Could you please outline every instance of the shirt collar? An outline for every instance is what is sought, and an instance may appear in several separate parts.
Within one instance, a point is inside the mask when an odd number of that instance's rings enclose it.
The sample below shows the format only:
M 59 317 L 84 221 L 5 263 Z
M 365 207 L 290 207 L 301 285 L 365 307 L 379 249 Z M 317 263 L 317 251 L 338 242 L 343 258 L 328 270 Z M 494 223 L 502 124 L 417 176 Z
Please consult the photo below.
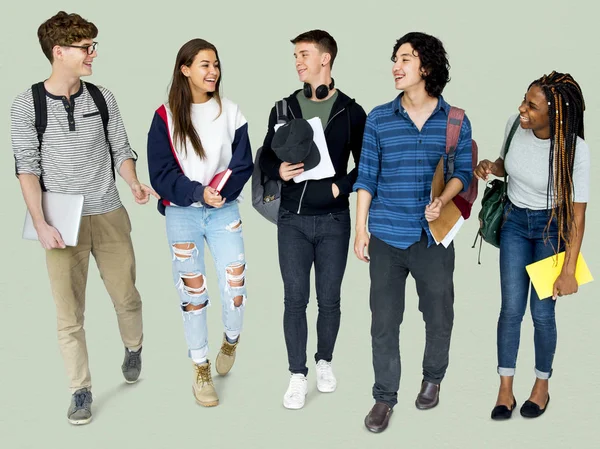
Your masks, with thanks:
M 397 115 L 406 117 L 407 113 L 405 109 L 401 103 L 401 99 L 404 93 L 402 92 L 393 100 L 392 105 L 393 112 Z M 450 110 L 450 106 L 444 99 L 441 94 L 438 98 L 438 102 L 434 110 L 431 115 L 435 115 L 439 110 L 443 110 L 448 116 Z

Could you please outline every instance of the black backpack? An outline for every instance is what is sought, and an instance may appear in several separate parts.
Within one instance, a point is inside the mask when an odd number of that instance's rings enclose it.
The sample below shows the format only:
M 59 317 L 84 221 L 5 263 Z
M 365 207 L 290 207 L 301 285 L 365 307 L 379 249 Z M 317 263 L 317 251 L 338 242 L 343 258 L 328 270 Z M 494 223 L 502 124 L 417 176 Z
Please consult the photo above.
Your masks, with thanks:
M 35 128 L 36 128 L 40 152 L 41 150 L 43 135 L 47 126 L 47 111 L 46 92 L 44 82 L 40 82 L 32 85 L 32 92 L 35 115 Z M 108 138 L 108 129 L 109 113 L 106 100 L 97 86 L 85 81 L 85 85 L 99 111 L 102 121 L 106 141 L 109 145 L 109 152 L 111 159 L 111 164 L 113 175 L 113 179 L 116 179 L 113 156 L 110 150 L 110 142 Z M 40 175 L 40 183 L 44 192 L 46 190 L 42 179 Z M 135 155 L 135 160 L 137 160 L 137 153 L 132 150 Z

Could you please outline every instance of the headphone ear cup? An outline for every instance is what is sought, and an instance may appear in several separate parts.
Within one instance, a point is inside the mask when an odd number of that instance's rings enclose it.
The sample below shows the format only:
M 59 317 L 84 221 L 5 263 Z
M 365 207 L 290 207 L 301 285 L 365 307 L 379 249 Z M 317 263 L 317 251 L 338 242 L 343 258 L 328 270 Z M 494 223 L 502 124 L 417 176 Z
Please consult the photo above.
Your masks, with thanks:
M 315 92 L 317 99 L 322 99 L 326 98 L 329 92 L 329 89 L 325 84 L 318 86 Z
M 312 88 L 310 84 L 308 83 L 304 83 L 303 89 L 303 93 L 306 98 L 311 98 L 312 96 Z M 318 90 L 317 91 L 318 93 Z

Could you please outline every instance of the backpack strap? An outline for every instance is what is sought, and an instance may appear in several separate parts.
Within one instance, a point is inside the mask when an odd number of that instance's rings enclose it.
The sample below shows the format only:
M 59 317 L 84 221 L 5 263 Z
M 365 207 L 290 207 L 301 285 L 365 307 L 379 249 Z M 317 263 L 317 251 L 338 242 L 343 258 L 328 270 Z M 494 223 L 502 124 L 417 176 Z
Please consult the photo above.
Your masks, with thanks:
M 43 135 L 47 126 L 47 114 L 46 91 L 44 86 L 44 82 L 40 82 L 32 85 L 32 92 L 35 115 L 35 124 L 40 150 L 42 145 Z
M 457 146 L 465 114 L 465 110 L 452 106 L 449 111 L 446 132 L 446 148 L 447 160 L 446 183 L 451 178 L 454 172 L 455 158 L 456 146 Z
M 85 82 L 87 89 L 95 104 L 99 111 L 102 121 L 106 141 L 110 146 L 108 135 L 108 128 L 109 114 L 108 109 L 105 98 L 97 86 L 89 82 Z
M 506 141 L 504 151 L 504 159 L 506 158 L 506 154 L 508 153 L 510 145 L 518 127 L 520 123 L 520 119 L 518 115 L 517 117 L 513 123 L 509 132 L 509 134 Z
M 103 126 L 105 138 L 109 146 L 109 153 L 111 157 L 111 165 L 113 172 L 113 178 L 117 179 L 116 178 L 114 166 L 114 158 L 112 152 L 110 148 L 110 143 L 108 133 L 109 112 L 105 98 L 100 90 L 96 85 L 89 82 L 85 82 L 86 87 L 95 104 L 99 111 L 101 118 Z M 135 156 L 132 160 L 137 161 L 138 157 L 137 153 L 132 149 Z
M 46 90 L 43 81 L 32 85 L 32 93 L 35 117 L 35 125 L 38 141 L 38 148 L 41 152 L 43 138 L 47 125 L 47 111 Z M 41 174 L 39 180 L 42 191 L 46 191 L 46 190 Z
M 287 103 L 286 99 L 282 99 L 282 100 L 277 101 L 275 105 L 276 107 L 277 120 L 277 124 L 283 124 L 288 122 L 287 107 Z

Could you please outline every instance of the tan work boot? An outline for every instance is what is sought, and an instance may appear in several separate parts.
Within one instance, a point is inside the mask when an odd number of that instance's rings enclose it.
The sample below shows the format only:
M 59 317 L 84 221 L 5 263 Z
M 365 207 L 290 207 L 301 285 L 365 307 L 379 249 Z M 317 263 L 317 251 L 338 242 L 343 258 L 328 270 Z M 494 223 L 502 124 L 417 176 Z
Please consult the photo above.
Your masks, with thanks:
M 220 350 L 217 356 L 216 361 L 216 370 L 219 375 L 223 376 L 227 374 L 231 369 L 234 363 L 236 355 L 236 349 L 238 344 L 240 340 L 240 335 L 236 342 L 232 344 L 228 342 L 225 333 L 223 337 L 223 342 Z
M 218 405 L 219 401 L 216 391 L 214 387 L 211 375 L 211 366 L 209 361 L 201 364 L 194 364 L 193 387 L 193 392 L 196 400 L 201 406 L 210 407 Z

